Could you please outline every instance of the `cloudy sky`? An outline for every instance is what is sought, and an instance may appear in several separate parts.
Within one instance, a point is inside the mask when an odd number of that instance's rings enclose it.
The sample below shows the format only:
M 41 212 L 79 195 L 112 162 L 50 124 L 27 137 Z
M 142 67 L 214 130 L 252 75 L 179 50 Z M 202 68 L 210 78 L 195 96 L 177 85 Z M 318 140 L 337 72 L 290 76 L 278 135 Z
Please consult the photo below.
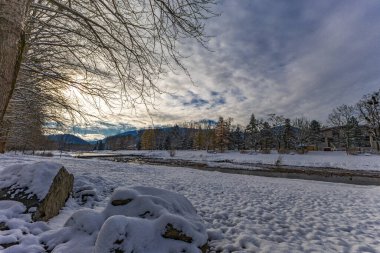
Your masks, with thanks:
M 195 43 L 182 46 L 184 55 L 190 56 L 184 62 L 188 68 L 194 81 L 194 85 L 185 74 L 167 74 L 159 83 L 160 87 L 168 92 L 156 97 L 156 107 L 150 109 L 151 119 L 144 110 L 130 111 L 119 111 L 120 115 L 104 119 L 115 126 L 122 122 L 123 126 L 130 124 L 137 127 L 149 126 L 153 122 L 157 124 L 167 124 L 192 120 L 215 119 L 219 116 L 232 117 L 235 123 L 246 124 L 252 112 L 258 117 L 264 117 L 271 112 L 289 117 L 304 116 L 324 122 L 332 108 L 342 104 L 354 104 L 365 94 L 380 89 L 380 0 L 289 0 L 285 1 L 273 0 L 225 0 L 216 7 L 221 16 L 208 21 L 207 33 L 213 36 L 209 42 L 210 52 Z

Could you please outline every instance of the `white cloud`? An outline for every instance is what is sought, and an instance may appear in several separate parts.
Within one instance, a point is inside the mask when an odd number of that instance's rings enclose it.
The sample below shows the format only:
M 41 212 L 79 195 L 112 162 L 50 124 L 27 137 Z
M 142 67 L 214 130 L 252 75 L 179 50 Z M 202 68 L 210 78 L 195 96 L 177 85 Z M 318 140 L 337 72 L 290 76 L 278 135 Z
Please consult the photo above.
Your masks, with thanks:
M 186 50 L 185 54 L 191 56 L 184 61 L 190 72 L 195 84 L 184 74 L 167 74 L 159 83 L 160 87 L 170 93 L 157 95 L 155 109 L 150 108 L 151 118 L 143 105 L 137 105 L 135 111 L 126 110 L 106 120 L 114 122 L 127 122 L 140 127 L 151 125 L 152 121 L 156 124 L 163 124 L 208 118 L 215 119 L 220 115 L 235 118 L 236 123 L 246 124 L 252 111 L 259 116 L 264 116 L 269 113 L 283 114 L 288 117 L 305 116 L 324 121 L 333 107 L 344 103 L 353 104 L 363 95 L 378 89 L 380 81 L 380 32 L 380 2 L 371 0 L 320 0 L 276 1 L 244 0 L 240 1 L 223 1 L 219 8 L 222 16 L 209 21 L 208 32 L 216 37 L 211 38 L 209 45 L 212 52 L 206 50 L 199 45 L 188 43 L 182 47 Z

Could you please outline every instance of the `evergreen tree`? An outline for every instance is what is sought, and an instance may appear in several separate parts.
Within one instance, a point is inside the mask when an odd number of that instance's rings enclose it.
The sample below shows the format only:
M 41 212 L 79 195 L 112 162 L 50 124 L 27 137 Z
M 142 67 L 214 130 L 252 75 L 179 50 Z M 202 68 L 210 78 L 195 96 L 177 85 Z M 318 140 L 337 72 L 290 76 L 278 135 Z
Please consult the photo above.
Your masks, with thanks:
M 141 150 L 142 148 L 141 138 L 139 138 L 136 143 L 136 148 L 137 150 Z
M 167 150 L 171 150 L 171 139 L 169 135 L 167 136 L 166 136 L 164 144 L 164 149 Z
M 97 141 L 97 142 L 95 146 L 95 150 L 104 150 L 104 142 L 103 144 L 102 140 L 101 140 Z
M 354 117 L 351 117 L 348 121 L 348 123 L 346 127 L 347 129 L 347 134 L 346 138 L 347 138 L 346 142 L 349 148 L 350 147 L 358 147 L 361 145 L 362 133 L 359 124 L 358 120 Z
M 357 119 L 355 117 L 355 121 L 353 125 L 354 126 L 352 130 L 354 138 L 353 145 L 357 147 L 361 147 L 364 146 L 364 132 L 363 134 L 362 129 L 359 125 L 359 123 Z
M 211 124 L 208 124 L 205 130 L 205 140 L 206 150 L 212 150 L 216 148 L 216 141 L 215 130 L 216 129 L 212 128 Z
M 170 133 L 171 139 L 171 149 L 178 149 L 182 148 L 182 141 L 181 137 L 180 130 L 179 126 L 177 124 L 171 129 Z
M 294 126 L 296 130 L 295 137 L 295 143 L 299 149 L 303 152 L 304 152 L 304 148 L 306 144 L 307 145 L 310 140 L 310 123 L 306 118 L 302 117 L 300 118 L 296 118 L 293 122 L 293 126 Z
M 230 141 L 230 128 L 232 119 L 224 120 L 223 117 L 219 117 L 219 119 L 215 129 L 215 138 L 216 146 L 219 150 L 220 152 L 224 152 L 227 148 Z
M 188 131 L 185 131 L 185 132 L 181 141 L 182 145 L 181 146 L 182 149 L 186 150 L 191 149 L 192 145 L 191 139 L 189 138 Z
M 244 147 L 244 134 L 239 125 L 238 124 L 232 133 L 232 138 L 231 144 L 232 142 L 231 148 L 234 149 L 242 150 Z
M 316 146 L 317 147 L 319 142 L 320 142 L 322 137 L 321 132 L 321 125 L 318 121 L 314 120 L 313 119 L 310 123 L 310 131 L 309 140 L 311 144 Z
M 277 150 L 280 150 L 281 148 L 281 144 L 283 141 L 283 127 L 285 119 L 283 116 L 274 114 L 268 114 L 269 118 L 268 119 L 271 125 L 272 131 L 273 140 L 276 142 Z
M 285 123 L 282 130 L 282 137 L 284 145 L 284 149 L 287 150 L 289 150 L 294 147 L 294 133 L 291 124 L 290 119 L 285 119 Z
M 273 137 L 272 133 L 271 128 L 268 122 L 264 121 L 266 122 L 263 122 L 263 126 L 260 132 L 260 136 L 261 148 L 263 150 L 270 150 L 272 146 Z
M 200 124 L 194 136 L 194 142 L 193 140 L 194 147 L 195 149 L 200 150 L 204 149 L 205 145 L 205 132 L 202 128 Z
M 250 118 L 250 121 L 248 125 L 246 126 L 245 133 L 246 147 L 250 149 L 255 149 L 256 151 L 259 140 L 259 133 L 258 122 L 255 117 L 253 113 Z

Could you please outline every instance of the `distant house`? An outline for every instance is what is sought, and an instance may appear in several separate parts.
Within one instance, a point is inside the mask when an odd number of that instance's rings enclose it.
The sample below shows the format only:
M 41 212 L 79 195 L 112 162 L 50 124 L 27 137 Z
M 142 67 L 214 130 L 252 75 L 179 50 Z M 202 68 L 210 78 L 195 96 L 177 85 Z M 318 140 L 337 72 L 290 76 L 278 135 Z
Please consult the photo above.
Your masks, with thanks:
M 344 134 L 344 127 L 329 127 L 321 129 L 321 139 L 317 149 L 322 150 L 328 148 L 332 150 L 347 150 Z M 359 126 L 360 131 L 360 135 L 356 137 L 358 139 L 353 143 L 353 147 L 367 149 L 376 148 L 376 144 L 373 139 L 371 135 L 367 126 Z

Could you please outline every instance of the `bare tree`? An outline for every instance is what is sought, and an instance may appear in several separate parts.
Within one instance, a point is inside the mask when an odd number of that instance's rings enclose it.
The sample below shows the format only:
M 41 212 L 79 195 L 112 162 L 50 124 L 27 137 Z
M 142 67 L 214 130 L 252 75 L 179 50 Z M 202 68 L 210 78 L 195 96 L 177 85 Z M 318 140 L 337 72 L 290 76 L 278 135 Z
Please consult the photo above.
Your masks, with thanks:
M 0 22 L 0 37 L 5 39 L 0 42 L 0 53 L 1 88 L 4 92 L 0 98 L 0 131 L 4 133 L 4 116 L 15 89 L 22 57 L 26 60 L 21 63 L 24 75 L 33 77 L 34 82 L 50 91 L 45 95 L 57 103 L 64 95 L 64 90 L 73 89 L 82 94 L 88 94 L 87 99 L 96 101 L 99 97 L 106 103 L 116 96 L 115 90 L 121 91 L 123 104 L 132 107 L 137 103 L 148 104 L 160 90 L 156 83 L 162 73 L 177 67 L 188 73 L 181 61 L 182 57 L 178 49 L 178 43 L 187 38 L 193 39 L 204 45 L 204 21 L 214 15 L 210 9 L 215 0 L 201 0 L 193 1 L 181 0 L 167 1 L 157 0 L 109 1 L 49 0 L 17 1 L 0 1 L 0 19 L 7 22 Z M 74 106 L 67 107 L 67 102 L 65 109 L 73 109 L 74 114 L 81 111 Z
M 370 130 L 370 133 L 376 146 L 377 151 L 380 151 L 380 143 L 379 145 L 380 137 L 380 91 L 378 91 L 371 94 L 366 95 L 361 99 L 357 105 L 360 114 L 360 118 L 364 120 L 368 125 Z
M 303 117 L 299 118 L 297 118 L 293 120 L 293 125 L 296 129 L 295 138 L 297 144 L 301 152 L 303 153 L 304 151 L 305 146 L 307 145 L 310 139 L 310 124 L 309 120 Z
M 273 114 L 269 114 L 268 117 L 268 122 L 269 122 L 272 129 L 272 131 L 273 139 L 275 140 L 277 148 L 277 150 L 280 150 L 281 148 L 281 144 L 283 137 L 283 128 L 285 123 L 285 119 L 284 116 L 280 115 Z
M 332 114 L 331 112 L 328 117 L 328 121 L 334 126 L 338 128 L 338 130 L 337 128 L 339 134 L 338 139 L 339 143 L 343 142 L 344 143 L 345 143 L 347 153 L 349 153 L 349 149 L 350 149 L 353 143 L 352 142 L 352 135 L 351 137 L 353 125 L 350 123 L 354 121 L 353 120 L 352 118 L 356 118 L 357 112 L 355 106 L 342 105 L 332 110 Z

